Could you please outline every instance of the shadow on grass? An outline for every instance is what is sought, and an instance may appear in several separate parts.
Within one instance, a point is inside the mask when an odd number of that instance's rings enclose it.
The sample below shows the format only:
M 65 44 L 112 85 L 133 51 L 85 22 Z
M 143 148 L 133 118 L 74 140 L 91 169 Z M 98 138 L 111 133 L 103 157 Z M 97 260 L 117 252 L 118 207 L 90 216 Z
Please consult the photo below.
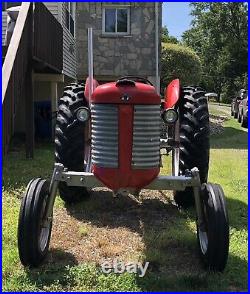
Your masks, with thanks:
M 195 231 L 190 225 L 195 219 L 195 210 L 191 210 L 183 212 L 170 202 L 165 202 L 159 199 L 144 199 L 140 202 L 128 197 L 113 198 L 112 193 L 108 191 L 94 191 L 90 200 L 77 205 L 67 206 L 68 212 L 77 219 L 84 222 L 91 222 L 91 224 L 101 228 L 115 228 L 124 227 L 141 235 L 144 245 L 144 249 L 141 261 L 150 263 L 147 273 L 144 278 L 137 277 L 136 282 L 142 291 L 193 290 L 230 290 L 230 285 L 235 285 L 241 289 L 247 284 L 247 262 L 230 254 L 225 274 L 208 274 L 203 268 L 200 262 Z M 240 268 L 242 278 L 235 277 L 235 273 L 231 274 L 232 268 Z M 230 201 L 229 208 L 237 205 L 239 209 L 247 208 L 241 203 L 236 204 Z M 240 229 L 238 221 L 235 226 Z
M 242 291 L 247 291 L 248 275 L 248 263 L 240 258 L 233 255 L 229 255 L 228 265 L 223 273 L 212 273 L 206 272 L 202 269 L 199 273 L 195 272 L 190 272 L 186 274 L 180 274 L 174 273 L 171 275 L 167 275 L 163 272 L 164 273 L 159 273 L 152 271 L 147 272 L 144 278 L 137 277 L 137 285 L 144 291 L 164 292 L 171 291 L 186 291 L 184 292 L 203 291 L 205 292 L 210 291 L 214 292 L 223 291 L 235 291 L 233 292 Z M 237 276 L 232 272 L 237 271 Z
M 248 149 L 248 132 L 244 131 L 243 130 L 231 127 L 224 127 L 224 129 L 223 134 L 219 134 L 211 136 L 210 147 L 212 149 Z
M 235 199 L 229 198 L 227 198 L 227 206 L 229 214 L 229 221 L 230 227 L 234 228 L 237 230 L 242 230 L 242 229 L 247 231 L 248 229 L 248 205 L 241 201 Z
M 25 269 L 27 277 L 31 283 L 37 286 L 37 288 L 42 289 L 51 285 L 58 285 L 63 286 L 67 285 L 69 281 L 67 279 L 70 267 L 78 264 L 76 259 L 71 253 L 65 252 L 59 249 L 50 249 L 48 256 L 42 265 L 38 268 L 30 269 Z

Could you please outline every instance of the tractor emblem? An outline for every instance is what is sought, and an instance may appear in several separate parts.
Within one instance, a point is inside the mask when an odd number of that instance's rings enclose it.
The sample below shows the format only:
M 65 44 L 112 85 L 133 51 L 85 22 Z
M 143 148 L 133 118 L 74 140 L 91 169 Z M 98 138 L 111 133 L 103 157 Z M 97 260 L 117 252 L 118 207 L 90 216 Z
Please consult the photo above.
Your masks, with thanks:
M 122 101 L 129 101 L 131 97 L 127 94 L 125 93 L 121 98 Z

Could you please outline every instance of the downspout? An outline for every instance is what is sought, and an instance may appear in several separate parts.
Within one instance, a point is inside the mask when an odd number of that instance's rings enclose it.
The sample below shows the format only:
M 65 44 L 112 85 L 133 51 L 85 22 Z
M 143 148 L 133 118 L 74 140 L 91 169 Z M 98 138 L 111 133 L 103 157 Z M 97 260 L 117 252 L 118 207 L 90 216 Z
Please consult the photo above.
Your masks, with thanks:
M 160 94 L 160 87 L 159 70 L 159 15 L 158 2 L 155 2 L 155 49 L 156 69 L 155 75 L 156 81 L 156 89 L 158 94 Z

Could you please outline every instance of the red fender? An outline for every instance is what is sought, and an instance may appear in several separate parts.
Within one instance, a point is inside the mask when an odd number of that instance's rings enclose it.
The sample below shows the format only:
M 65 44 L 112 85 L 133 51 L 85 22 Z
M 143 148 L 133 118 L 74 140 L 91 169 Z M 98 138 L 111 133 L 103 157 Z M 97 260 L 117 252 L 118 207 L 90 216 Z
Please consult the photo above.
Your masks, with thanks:
M 176 80 L 171 81 L 165 90 L 165 96 L 164 109 L 172 108 L 178 101 L 180 96 L 180 83 L 179 79 L 174 79 Z
M 84 95 L 85 97 L 88 102 L 89 104 L 90 102 L 90 98 L 92 97 L 89 97 L 89 76 L 86 81 L 85 86 Z M 94 78 L 93 81 L 93 92 L 99 85 L 99 84 Z

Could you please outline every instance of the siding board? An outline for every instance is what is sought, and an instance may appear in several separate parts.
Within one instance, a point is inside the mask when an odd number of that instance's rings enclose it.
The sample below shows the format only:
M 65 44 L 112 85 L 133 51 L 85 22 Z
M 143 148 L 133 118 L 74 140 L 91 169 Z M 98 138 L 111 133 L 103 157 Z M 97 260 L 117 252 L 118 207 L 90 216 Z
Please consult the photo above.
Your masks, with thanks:
M 64 2 L 43 2 L 43 3 L 53 15 L 61 24 L 63 28 L 63 73 L 67 76 L 74 79 L 76 78 L 76 46 L 75 37 L 71 35 L 69 31 L 66 26 L 66 3 Z M 7 14 L 6 12 L 2 12 L 2 46 L 4 43 L 7 24 Z
M 75 79 L 76 77 L 76 46 L 75 39 L 71 34 L 67 28 L 66 25 L 66 4 L 67 3 L 63 2 L 61 8 L 62 24 L 64 32 L 63 43 L 63 70 L 64 74 L 70 77 Z
M 63 28 L 63 73 L 69 77 L 75 79 L 76 77 L 76 46 L 75 39 L 71 34 L 67 28 L 66 25 L 66 3 L 64 2 L 43 2 L 45 5 L 61 24 Z
M 5 41 L 5 37 L 7 26 L 7 14 L 6 12 L 2 12 L 2 44 L 3 46 Z

